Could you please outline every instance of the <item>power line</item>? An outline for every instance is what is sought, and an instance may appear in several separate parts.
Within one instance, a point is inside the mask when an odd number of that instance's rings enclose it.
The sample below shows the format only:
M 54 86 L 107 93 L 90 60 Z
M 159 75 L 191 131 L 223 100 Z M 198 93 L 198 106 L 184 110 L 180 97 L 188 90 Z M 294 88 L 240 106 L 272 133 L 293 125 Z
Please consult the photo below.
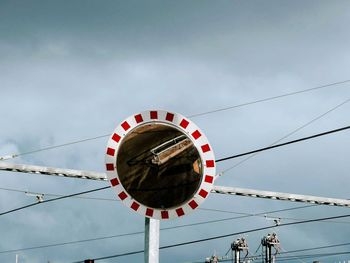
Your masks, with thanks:
M 337 247 L 350 245 L 350 243 L 340 243 L 342 244 L 338 244 L 323 246 L 316 247 L 301 249 L 295 250 L 283 252 L 280 252 L 280 254 L 287 254 L 292 253 L 303 252 L 308 251 L 321 249 L 332 248 Z
M 187 224 L 180 225 L 171 227 L 161 228 L 161 230 L 168 230 L 181 228 L 195 226 L 228 221 L 233 220 L 246 218 L 256 216 L 261 216 L 275 213 L 280 212 L 295 210 L 305 208 L 309 208 L 318 205 L 303 205 L 305 206 L 300 206 L 269 211 L 252 214 L 240 212 L 231 211 L 215 209 L 205 208 L 198 208 L 204 211 L 222 212 L 229 213 L 240 214 L 241 216 L 232 217 L 212 220 Z M 94 241 L 114 238 L 128 236 L 136 235 L 144 233 L 143 231 L 137 231 L 135 232 L 112 235 L 94 238 L 63 242 L 45 245 L 36 246 L 21 248 L 0 251 L 0 254 L 7 253 L 29 250 L 37 249 L 74 244 Z M 70 195 L 56 195 L 65 198 L 72 198 L 79 194 L 83 194 L 92 192 L 99 189 L 92 190 Z M 25 193 L 26 191 L 22 190 L 6 188 L 0 188 L 0 189 L 18 192 Z M 23 209 L 35 205 L 43 203 L 36 203 L 20 208 Z M 342 223 L 347 223 L 349 222 L 329 221 L 325 221 L 323 222 Z M 56 198 L 45 201 L 45 202 L 58 200 L 63 198 Z M 302 219 L 290 218 L 283 218 L 281 219 L 294 220 L 300 220 Z M 105 187 L 100 189 L 102 190 L 110 187 Z M 94 199 L 92 196 L 90 199 Z M 46 194 L 49 195 L 54 195 L 52 194 Z M 111 198 L 107 200 L 112 200 Z M 16 209 L 12 209 L 16 211 Z
M 255 154 L 250 156 L 237 164 L 223 171 L 222 173 L 226 172 L 231 169 L 237 166 L 262 151 L 286 145 L 321 136 L 331 133 L 343 130 L 350 127 L 346 127 L 341 129 L 335 130 L 320 134 L 292 141 L 281 144 L 275 145 L 274 144 L 286 138 L 317 120 L 348 102 L 350 99 L 349 99 L 331 109 L 300 127 L 278 140 L 268 147 L 249 152 L 244 153 L 237 155 L 220 159 L 215 162 L 223 161 L 229 159 L 235 158 L 255 153 Z M 52 149 L 65 146 L 96 139 L 101 138 L 108 136 L 108 135 L 104 135 L 73 142 L 68 143 L 55 146 L 48 147 L 36 150 L 12 155 L 12 159 L 13 158 L 23 155 L 29 154 Z M 349 82 L 350 80 L 345 80 L 347 81 L 338 82 L 331 84 L 326 85 L 298 92 L 296 92 L 295 94 L 312 90 L 320 88 L 339 84 Z M 101 200 L 112 200 L 110 199 L 98 198 L 84 197 L 80 197 L 78 198 Z M 0 189 L 11 191 L 15 191 L 17 190 L 1 188 Z M 295 93 L 289 93 L 290 94 L 278 96 L 273 98 L 290 95 Z M 45 194 L 47 195 L 56 196 L 60 195 L 49 194 Z M 198 115 L 193 115 L 189 117 L 194 117 Z M 241 105 L 239 105 L 231 107 L 237 107 Z M 265 100 L 258 100 L 263 102 Z M 33 206 L 30 205 L 26 207 Z
M 284 143 L 275 145 L 271 145 L 267 147 L 248 152 L 223 158 L 216 160 L 216 162 L 220 162 L 226 160 L 240 157 L 251 154 L 256 154 L 263 151 L 283 146 L 290 144 L 295 143 L 322 136 L 341 131 L 345 130 L 350 128 L 350 126 L 349 126 L 333 130 L 318 134 L 291 141 Z M 77 143 L 104 137 L 108 135 L 104 135 L 96 137 L 82 140 L 78 141 L 55 146 L 48 147 L 32 151 L 19 154 L 13 155 L 13 158 L 22 155 L 29 154 L 37 152 L 65 146 Z M 343 105 L 349 101 L 349 99 L 333 108 L 302 126 L 280 139 L 279 141 L 289 136 L 299 130 L 305 127 L 311 123 Z M 17 211 L 32 206 L 37 205 L 37 203 L 33 203 L 35 204 L 30 204 L 26 206 L 15 209 L 5 212 L 5 214 L 11 212 Z M 222 172 L 225 172 L 235 167 L 241 163 L 238 164 Z M 54 200 L 62 199 L 60 198 L 66 198 L 64 195 Z M 72 195 L 73 196 L 80 195 L 80 193 Z M 3 188 L 3 190 L 7 190 L 11 191 L 12 190 Z M 52 200 L 46 200 L 47 202 Z M 107 198 L 103 200 L 108 200 Z M 242 161 L 246 161 L 246 159 Z M 85 198 L 88 199 L 88 197 Z M 94 189 L 97 190 L 99 189 Z M 89 198 L 92 199 L 94 198 Z
M 198 243 L 225 238 L 237 235 L 240 235 L 248 233 L 256 232 L 268 229 L 279 227 L 295 225 L 308 223 L 317 222 L 328 220 L 350 217 L 350 213 L 345 215 L 340 215 L 336 216 L 319 218 L 287 223 L 281 224 L 277 226 L 270 226 L 257 228 L 238 232 L 227 234 L 210 237 L 202 239 L 200 239 L 169 245 L 159 247 L 160 250 L 172 248 L 182 246 Z M 108 256 L 96 258 L 93 260 L 98 260 L 114 258 L 119 257 L 126 255 L 137 254 L 142 253 L 145 251 L 143 250 L 138 250 L 140 251 L 129 252 L 127 253 Z M 79 263 L 84 261 L 77 261 L 73 263 Z
M 30 207 L 45 203 L 46 203 L 63 199 L 73 197 L 79 195 L 95 192 L 106 189 L 112 187 L 110 186 L 106 186 L 100 188 L 89 190 L 81 192 L 63 196 L 46 200 L 39 202 L 34 203 L 20 207 L 13 209 L 0 213 L 0 217 L 1 216 L 15 212 Z
M 126 233 L 122 234 L 112 235 L 95 238 L 84 239 L 80 240 L 64 242 L 45 245 L 35 246 L 23 248 L 13 249 L 8 250 L 0 251 L 0 254 L 7 253 L 22 251 L 37 249 L 52 247 L 59 246 L 68 245 L 87 242 L 115 238 L 120 237 L 131 236 L 135 235 L 142 234 L 145 232 L 143 231 L 136 231 L 134 232 Z M 242 217 L 232 217 L 230 218 L 219 219 L 208 221 L 200 222 L 181 225 L 171 227 L 161 228 L 160 230 L 164 231 L 165 230 L 169 230 L 181 228 L 206 224 L 227 221 L 235 219 L 244 218 Z
M 257 217 L 268 218 L 267 215 L 270 214 L 271 214 L 271 212 L 261 213 L 249 213 L 237 212 L 224 210 L 200 208 L 199 209 L 206 211 L 220 212 L 237 214 L 242 215 L 244 216 L 240 217 L 235 217 L 235 219 L 239 218 L 250 217 Z M 309 219 L 301 218 L 297 218 L 287 217 L 276 215 L 273 219 L 289 220 L 294 221 L 307 220 Z M 328 223 L 333 223 L 346 224 L 350 224 L 350 222 L 346 221 L 334 221 L 331 220 L 327 221 L 323 221 L 321 222 Z M 314 205 L 310 206 L 302 206 L 294 208 L 291 209 L 295 210 L 294 209 L 306 208 L 314 206 Z M 286 211 L 288 209 L 281 209 L 282 211 Z M 274 212 L 276 211 L 271 211 Z
M 296 256 L 284 257 L 280 257 L 279 256 L 278 261 L 287 261 L 294 260 L 298 258 L 304 258 L 302 259 L 313 258 L 327 257 L 331 256 L 342 255 L 350 254 L 350 251 L 345 251 L 343 252 L 338 252 L 322 253 L 314 254 L 304 255 Z
M 350 126 L 345 127 L 329 131 L 314 135 L 295 140 L 284 143 L 271 146 L 252 151 L 232 156 L 226 157 L 215 161 L 218 162 L 239 157 L 246 155 L 263 151 L 274 148 L 283 146 L 294 143 L 299 142 L 318 137 L 345 130 L 350 128 Z M 87 191 L 69 195 L 46 200 L 39 203 L 44 203 L 71 197 L 92 192 L 97 191 L 104 189 L 110 188 L 110 186 L 106 186 L 108 187 L 99 188 Z M 20 210 L 33 206 L 40 204 L 36 202 L 22 207 L 17 208 L 1 213 L 0 212 L 0 216 Z M 220 221 L 225 220 L 229 220 L 227 219 L 223 219 Z
M 59 246 L 74 244 L 87 242 L 108 239 L 120 237 L 136 235 L 144 233 L 143 231 L 137 231 L 135 232 L 112 235 L 94 238 L 71 241 L 57 243 L 45 245 L 36 246 L 14 249 L 0 251 L 0 254 L 7 253 L 44 248 Z M 305 208 L 312 206 L 317 206 L 315 205 L 307 205 L 305 206 L 301 206 L 270 211 L 267 211 L 255 214 L 248 214 L 240 216 L 220 219 L 213 220 L 193 223 L 180 225 L 171 227 L 161 228 L 162 231 L 175 229 L 187 227 L 221 222 L 233 220 L 246 218 L 254 216 L 258 216 L 280 212 L 293 210 Z M 212 209 L 215 211 L 220 211 L 216 210 Z M 229 211 L 224 211 L 227 212 Z
M 285 146 L 291 144 L 296 143 L 323 136 L 342 131 L 349 129 L 350 129 L 350 126 L 340 128 L 336 129 L 325 132 L 294 140 L 279 144 L 274 145 L 243 153 L 223 158 L 216 160 L 216 162 L 226 161 L 227 160 L 232 159 L 251 154 L 260 152 L 279 147 Z M 72 197 L 78 195 L 84 194 L 85 192 L 79 193 L 66 196 L 62 196 L 57 198 L 47 200 L 40 203 L 48 202 L 65 198 Z M 16 211 L 29 207 L 36 205 L 38 204 L 36 203 L 32 203 L 34 204 L 30 204 L 23 207 L 18 208 L 2 213 L 0 213 L 0 216 L 4 214 L 10 213 Z M 99 190 L 108 188 L 111 186 L 108 186 L 103 188 L 99 188 L 86 192 L 87 193 L 95 191 L 99 191 Z
M 107 134 L 98 136 L 95 137 L 87 138 L 80 140 L 78 140 L 62 144 L 41 148 L 35 150 L 19 153 L 14 154 L 5 156 L 4 157 L 0 157 L 0 161 L 3 160 L 16 158 L 22 156 L 36 153 L 53 149 L 64 147 L 85 142 L 94 140 L 107 137 L 111 135 L 110 134 Z
M 257 216 L 261 216 L 273 213 L 300 209 L 304 208 L 308 208 L 316 206 L 318 206 L 317 204 L 313 204 L 311 205 L 306 205 L 289 208 L 282 209 L 270 211 L 267 211 L 259 213 L 254 213 L 240 212 L 228 210 L 209 208 L 202 207 L 198 208 L 198 210 L 214 212 L 227 213 L 233 214 L 242 215 L 242 217 L 227 218 L 230 219 L 236 219 Z M 26 190 L 10 188 L 6 188 L 0 187 L 0 190 L 15 192 L 34 195 L 42 195 L 43 197 L 47 196 L 60 197 L 64 197 L 67 195 L 61 194 L 56 194 L 52 193 L 40 192 Z M 120 202 L 120 200 L 113 198 L 105 198 L 85 196 L 81 196 L 75 195 L 77 196 L 71 196 L 71 198 L 83 199 L 88 200 L 108 201 L 113 202 Z M 285 218 L 283 219 L 296 220 L 302 220 L 299 218 L 300 219 Z M 347 222 L 337 222 L 333 221 L 336 223 L 349 223 Z
M 319 205 L 316 204 L 312 204 L 314 205 L 308 205 L 298 206 L 290 208 L 286 208 L 282 209 L 274 210 L 266 212 L 262 212 L 253 214 L 251 215 L 259 215 L 270 214 L 280 212 L 295 210 L 300 209 L 314 207 Z M 199 208 L 200 210 L 218 212 L 229 213 L 238 214 L 242 214 L 242 219 L 243 217 L 252 216 L 247 214 L 249 213 L 244 213 L 233 211 L 219 209 L 205 208 Z
M 10 188 L 6 188 L 0 187 L 0 190 L 22 193 L 27 194 L 36 194 L 46 196 L 58 197 L 62 197 L 66 195 L 60 194 L 49 193 L 41 192 L 37 192 L 26 190 L 16 189 Z M 72 196 L 72 198 L 83 199 L 91 200 L 106 201 L 120 202 L 120 200 L 119 199 L 105 198 L 96 197 L 82 196 Z
M 70 245 L 87 242 L 114 238 L 121 237 L 131 236 L 136 235 L 142 234 L 145 232 L 143 231 L 137 231 L 133 232 L 116 235 L 113 235 L 95 238 L 91 238 L 82 240 L 71 241 L 58 243 L 43 245 L 28 247 L 20 248 L 16 249 L 12 249 L 0 251 L 0 255 L 1 254 L 16 252 L 30 250 L 47 248 L 52 247 L 62 246 L 66 245 Z
M 318 134 L 311 136 L 288 142 L 281 144 L 272 146 L 246 153 L 217 160 L 217 162 L 225 160 L 234 158 L 248 154 L 255 152 L 259 152 L 265 150 L 278 147 L 297 142 L 317 137 L 336 132 L 344 130 L 350 128 L 350 126 L 349 126 L 347 127 L 346 127 L 330 131 L 324 133 Z M 92 192 L 97 191 L 108 188 L 110 188 L 110 186 L 106 187 L 105 187 L 87 191 L 70 195 L 66 196 L 61 196 L 57 198 L 46 200 L 40 203 L 44 203 L 61 199 L 75 196 Z M 30 207 L 36 205 L 41 204 L 39 203 L 34 203 L 25 206 L 7 211 L 6 212 L 0 213 L 0 216 Z M 222 221 L 235 219 L 238 218 L 243 218 L 241 217 L 237 217 L 235 218 L 224 219 L 209 221 L 210 222 L 205 222 L 190 224 L 191 225 L 195 225 L 214 222 L 218 222 Z M 249 215 L 245 215 L 248 216 L 256 216 L 251 214 Z M 8 189 L 2 188 L 5 190 L 10 190 Z M 304 207 L 308 207 L 310 206 L 306 206 Z M 177 226 L 180 227 L 182 226 Z
M 0 251 L 0 254 L 21 251 L 37 249 L 44 248 L 59 246 L 66 245 L 81 243 L 100 240 L 115 238 L 120 237 L 136 235 L 145 233 L 143 232 L 145 231 L 135 231 L 137 232 L 133 232 L 121 234 L 105 236 L 102 237 L 85 239 L 73 241 L 64 242 L 45 245 L 35 246 L 24 248 L 12 249 L 8 250 Z M 170 227 L 164 228 L 159 229 L 161 230 L 168 230 L 182 228 L 192 226 L 202 225 L 206 224 L 215 223 L 226 221 L 243 218 L 250 217 L 250 215 L 245 215 L 247 216 L 243 216 L 227 218 L 213 220 L 201 222 L 186 224 Z M 271 211 L 268 213 L 272 213 L 275 211 Z
M 307 263 L 301 258 L 296 256 L 295 259 L 296 259 L 302 263 Z M 285 252 L 289 252 L 287 251 L 280 245 L 280 249 L 284 252 L 281 253 Z
M 190 115 L 189 118 L 194 118 L 214 113 L 228 110 L 246 106 L 259 103 L 273 100 L 285 97 L 317 90 L 350 82 L 350 80 L 345 80 L 343 81 L 335 82 L 311 88 L 283 94 L 266 98 L 248 102 L 227 107 L 217 109 L 200 113 Z M 67 143 L 50 146 L 29 151 L 0 157 L 0 161 L 3 160 L 15 158 L 22 156 L 36 153 L 63 147 L 72 145 L 80 143 L 94 140 L 104 138 L 110 136 L 110 134 L 106 134 L 97 136 L 80 140 L 72 141 Z
M 319 206 L 315 204 L 311 205 L 306 205 L 289 208 L 271 211 L 269 211 L 258 213 L 252 214 L 254 213 L 240 212 L 228 210 L 227 210 L 208 208 L 202 207 L 198 208 L 198 210 L 214 212 L 227 213 L 233 214 L 242 215 L 242 217 L 227 218 L 230 219 L 236 219 L 255 216 L 261 216 L 273 213 L 286 211 L 299 209 L 312 207 L 315 206 Z M 44 197 L 46 196 L 63 197 L 67 195 L 41 192 L 37 192 L 26 190 L 0 187 L 0 190 L 15 192 L 34 195 L 40 195 Z M 119 202 L 121 201 L 117 199 L 107 198 L 94 197 L 86 196 L 71 196 L 71 198 L 73 198 L 89 200 L 108 201 L 113 202 Z M 300 218 L 298 219 L 286 218 L 282 218 L 284 219 L 295 220 L 301 220 Z M 335 222 L 338 223 L 349 223 L 347 222 Z
M 144 250 L 137 250 L 139 251 L 128 252 L 124 253 L 111 256 L 101 257 L 93 259 L 93 260 L 97 261 L 98 260 L 108 259 L 113 258 L 126 256 L 133 255 L 137 254 L 144 253 Z M 82 262 L 82 263 L 85 261 L 77 261 L 73 263 L 78 263 Z
M 236 108 L 250 105 L 254 104 L 273 100 L 285 97 L 294 95 L 308 92 L 333 86 L 350 82 L 350 80 L 346 80 L 344 81 L 336 82 L 324 85 L 298 91 L 295 92 L 287 93 L 280 95 L 266 98 L 253 101 L 235 105 L 218 109 L 204 112 L 196 114 L 194 114 L 188 117 L 197 117 L 214 113 L 228 110 Z
M 328 220 L 344 218 L 350 217 L 350 214 L 346 214 L 344 215 L 340 215 L 336 216 L 319 218 L 313 219 L 304 220 L 296 222 L 284 223 L 277 226 L 270 226 L 257 228 L 249 230 L 242 231 L 234 233 L 226 234 L 207 238 L 190 241 L 185 242 L 166 246 L 159 247 L 162 249 L 165 249 L 180 246 L 203 242 L 212 240 L 224 238 L 232 236 L 244 234 L 273 228 L 278 227 L 288 226 L 302 224 L 308 223 L 317 222 Z
M 321 133 L 306 137 L 291 141 L 275 145 L 262 148 L 248 152 L 243 153 L 223 158 L 216 160 L 216 162 L 219 162 L 231 159 L 236 158 L 254 153 L 256 153 L 275 148 L 295 143 L 315 138 L 342 131 L 346 130 L 350 128 L 350 126 L 345 127 Z M 0 213 L 0 216 L 9 213 L 33 206 L 38 204 L 39 203 L 34 203 L 19 208 L 13 209 L 9 211 L 2 213 Z M 40 203 L 48 202 L 65 198 L 72 197 L 78 195 L 85 194 L 83 193 L 78 193 L 70 195 L 66 196 L 62 196 L 57 198 L 47 200 Z M 85 193 L 102 190 L 101 188 L 96 188 L 98 189 L 91 190 Z M 102 189 L 105 189 L 111 187 L 109 186 L 102 188 Z
M 227 213 L 240 214 L 241 216 L 219 219 L 201 222 L 199 222 L 181 225 L 165 228 L 160 229 L 163 230 L 168 230 L 186 227 L 202 225 L 206 224 L 222 222 L 227 221 L 246 218 L 256 216 L 261 216 L 274 213 L 294 210 L 299 209 L 312 207 L 318 205 L 303 205 L 305 206 L 300 206 L 269 211 L 262 212 L 253 214 L 240 212 L 231 211 L 215 209 L 205 208 L 198 208 L 204 211 L 223 212 Z M 8 250 L 0 251 L 0 254 L 5 253 L 28 250 L 43 248 L 73 244 L 94 241 L 113 238 L 141 234 L 144 232 L 142 231 L 106 236 L 73 241 L 64 242 L 46 245 L 35 246 L 31 247 L 14 249 Z M 8 211 L 3 213 L 4 214 L 17 211 L 26 208 L 43 203 L 53 201 L 59 200 L 65 198 L 73 198 L 83 194 L 89 193 L 105 189 L 110 188 L 109 186 L 100 188 L 69 195 L 65 195 L 51 194 L 47 193 L 44 195 L 61 196 L 58 198 L 51 199 L 41 202 L 35 203 Z M 28 193 L 28 191 L 21 190 L 17 189 L 7 188 L 0 188 L 2 190 L 13 191 L 15 192 Z M 114 199 L 103 199 L 91 197 L 80 197 L 83 198 L 112 201 Z M 289 220 L 301 220 L 294 218 L 283 218 Z M 342 222 L 334 221 L 331 223 L 349 223 L 347 222 Z
M 216 160 L 216 162 L 220 162 L 240 157 L 247 155 L 264 151 L 284 146 L 291 144 L 297 143 L 303 141 L 327 135 L 334 133 L 340 132 L 345 130 L 350 129 L 350 126 L 346 126 L 341 128 L 340 128 L 313 135 L 290 141 L 283 143 L 270 146 L 251 151 L 239 154 L 226 157 Z
M 294 134 L 308 126 L 320 119 L 339 108 L 344 105 L 350 101 L 350 99 L 348 99 L 330 109 L 318 116 L 309 121 L 297 128 L 280 138 L 269 145 L 270 146 L 272 146 L 278 143 Z M 234 165 L 222 171 L 220 174 L 223 174 L 233 169 L 259 154 L 260 153 L 257 153 L 253 154 L 240 161 Z
M 217 159 L 216 162 L 226 161 L 227 160 L 236 158 L 251 154 L 260 152 L 288 145 L 300 142 L 319 137 L 339 132 L 350 129 L 350 126 L 346 126 L 341 128 L 340 128 L 324 132 L 316 134 L 306 137 L 301 138 L 283 143 L 270 146 L 262 148 L 247 152 L 222 158 L 221 159 Z M 8 189 L 2 188 L 5 190 L 10 190 Z
M 213 111 L 196 114 L 188 117 L 192 117 L 192 118 L 216 112 L 223 111 L 235 108 L 249 105 L 257 103 L 275 99 L 293 95 L 296 94 L 310 91 L 327 87 L 344 83 L 349 82 L 350 80 L 345 80 L 347 81 L 338 82 L 301 91 L 290 93 L 285 94 L 273 97 L 263 99 L 246 103 L 224 108 L 218 109 Z M 84 142 L 106 137 L 110 135 L 108 134 L 95 137 L 67 143 L 59 145 L 47 147 L 31 151 L 21 153 L 13 155 L 13 158 L 23 155 L 31 154 L 52 149 L 66 146 Z M 109 188 L 110 186 L 91 190 L 60 197 L 47 200 L 43 201 L 44 202 L 30 204 L 25 206 L 7 211 L 0 214 L 0 216 L 39 204 L 62 199 L 76 196 L 101 190 Z M 270 148 L 279 147 L 284 145 L 300 141 L 317 137 L 322 135 L 312 136 L 309 138 L 305 138 L 279 145 L 274 145 L 276 146 Z M 84 197 L 87 199 L 98 199 L 94 198 Z M 259 152 L 268 149 L 260 149 Z M 98 200 L 109 200 L 107 199 L 103 199 L 99 198 Z M 240 156 L 232 157 L 228 159 L 235 158 Z M 223 159 L 221 159 L 216 162 L 223 161 Z M 248 216 L 254 216 L 253 214 Z M 245 155 L 250 153 L 245 153 Z M 225 160 L 228 158 L 224 158 Z M 324 135 L 326 134 L 321 134 Z

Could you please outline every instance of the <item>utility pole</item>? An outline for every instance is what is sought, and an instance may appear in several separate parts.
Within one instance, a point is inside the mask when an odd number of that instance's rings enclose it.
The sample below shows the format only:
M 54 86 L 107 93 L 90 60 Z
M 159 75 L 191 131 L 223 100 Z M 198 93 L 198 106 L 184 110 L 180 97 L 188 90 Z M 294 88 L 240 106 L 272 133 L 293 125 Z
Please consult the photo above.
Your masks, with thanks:
M 263 248 L 264 256 L 264 262 L 267 263 L 275 263 L 275 257 L 278 252 L 279 254 L 280 246 L 280 242 L 275 232 L 271 234 L 269 234 L 261 239 L 261 244 Z M 272 248 L 273 246 L 276 251 L 274 255 L 272 255 Z
M 248 246 L 247 242 L 244 237 L 242 237 L 234 241 L 231 245 L 232 253 L 233 263 L 240 263 L 241 261 L 240 262 L 241 255 L 241 251 L 246 250 L 247 254 L 246 252 L 245 258 L 247 257 L 248 253 Z

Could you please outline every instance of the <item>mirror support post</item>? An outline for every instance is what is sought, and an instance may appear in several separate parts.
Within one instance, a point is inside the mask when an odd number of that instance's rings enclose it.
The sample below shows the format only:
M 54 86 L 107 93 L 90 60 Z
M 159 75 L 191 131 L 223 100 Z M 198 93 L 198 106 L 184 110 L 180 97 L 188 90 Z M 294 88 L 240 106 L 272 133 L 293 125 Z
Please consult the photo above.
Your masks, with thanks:
M 145 237 L 144 244 L 145 248 L 144 251 L 145 259 L 144 263 L 159 263 L 159 244 L 160 228 L 160 224 L 159 220 L 145 217 Z

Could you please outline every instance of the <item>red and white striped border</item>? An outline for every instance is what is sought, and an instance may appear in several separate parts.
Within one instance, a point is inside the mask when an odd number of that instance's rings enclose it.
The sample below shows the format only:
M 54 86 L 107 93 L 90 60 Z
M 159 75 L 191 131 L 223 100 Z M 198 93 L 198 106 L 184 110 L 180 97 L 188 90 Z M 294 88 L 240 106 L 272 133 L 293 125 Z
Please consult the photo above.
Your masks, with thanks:
M 216 167 L 214 155 L 212 148 L 203 132 L 191 121 L 180 114 L 161 110 L 150 110 L 131 116 L 125 120 L 115 129 L 108 142 L 105 159 L 107 177 L 113 188 L 117 191 L 117 195 L 124 204 L 128 207 L 142 215 L 148 217 L 163 220 L 177 218 L 188 214 L 200 206 L 200 205 L 208 196 L 213 186 L 215 177 Z M 124 137 L 135 128 L 146 123 L 153 123 L 151 122 L 164 123 L 170 125 L 184 132 L 191 139 L 198 151 L 202 160 L 203 168 L 202 166 L 203 174 L 201 183 L 197 191 L 189 201 L 180 206 L 164 210 L 151 208 L 143 205 L 135 200 L 129 195 L 120 182 L 116 167 L 118 150 Z

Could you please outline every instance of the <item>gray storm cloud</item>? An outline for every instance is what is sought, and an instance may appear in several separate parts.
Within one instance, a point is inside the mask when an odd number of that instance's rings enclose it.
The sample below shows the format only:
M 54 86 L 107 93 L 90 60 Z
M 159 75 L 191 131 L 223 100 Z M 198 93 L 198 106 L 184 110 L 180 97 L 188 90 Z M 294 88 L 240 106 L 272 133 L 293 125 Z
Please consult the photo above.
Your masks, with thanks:
M 350 4 L 346 1 L 319 1 L 315 2 L 275 1 L 146 1 L 0 1 L 0 79 L 1 109 L 0 150 L 2 155 L 26 151 L 109 133 L 124 119 L 130 115 L 148 109 L 168 109 L 188 116 L 193 114 L 348 79 L 350 63 L 348 26 L 350 22 Z M 349 134 L 343 133 L 263 153 L 238 166 L 219 179 L 216 184 L 261 189 L 348 198 Z M 42 205 L 1 217 L 0 262 L 13 262 L 15 253 L 1 253 L 1 251 L 133 232 L 143 230 L 143 218 L 131 212 L 116 201 L 105 201 L 71 199 Z M 304 94 L 194 118 L 194 122 L 205 132 L 213 147 L 217 158 L 265 146 L 280 138 L 349 98 L 350 92 L 348 83 Z M 77 244 L 17 252 L 23 262 L 67 262 L 143 249 L 143 234 Z M 21 162 L 70 168 L 102 171 L 107 138 L 22 157 Z M 287 250 L 346 242 L 350 233 L 346 223 L 321 223 L 277 229 L 283 246 Z M 0 187 L 29 190 L 35 192 L 67 194 L 103 186 L 99 183 L 35 175 L 27 175 L 2 172 Z M 166 245 L 221 234 L 231 233 L 272 224 L 263 218 L 254 217 L 242 220 L 235 220 L 183 229 L 162 231 L 161 244 Z M 202 207 L 241 212 L 254 213 L 296 206 L 285 202 L 213 195 Z M 215 251 L 221 255 L 227 252 L 231 238 L 161 251 L 161 262 L 185 262 L 203 259 Z M 348 125 L 349 105 L 345 105 L 295 134 L 290 139 Z M 277 214 L 289 218 L 310 218 L 349 213 L 345 208 L 314 207 Z M 200 210 L 186 218 L 162 223 L 164 227 L 236 216 L 232 214 Z M 1 212 L 32 202 L 32 198 L 23 194 L 0 190 Z M 254 252 L 265 232 L 250 233 L 247 238 Z M 114 192 L 106 191 L 93 195 L 107 198 L 114 198 Z M 240 159 L 218 165 L 219 171 L 232 166 Z M 128 257 L 126 262 L 141 262 L 142 255 Z M 346 260 L 341 256 L 333 260 Z M 102 262 L 118 262 L 110 259 Z

